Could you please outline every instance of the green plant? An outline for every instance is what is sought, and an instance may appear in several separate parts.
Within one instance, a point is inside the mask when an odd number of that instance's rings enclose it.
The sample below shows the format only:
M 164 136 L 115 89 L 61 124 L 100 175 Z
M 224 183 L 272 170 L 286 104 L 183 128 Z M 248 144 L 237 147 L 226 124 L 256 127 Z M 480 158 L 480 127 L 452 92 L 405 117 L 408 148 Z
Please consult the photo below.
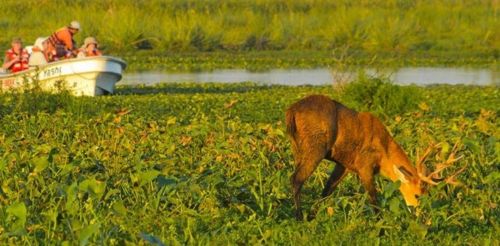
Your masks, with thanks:
M 466 53 L 475 58 L 488 57 L 498 58 L 497 3 L 482 0 L 466 1 L 418 1 L 410 4 L 380 0 L 370 2 L 341 0 L 333 2 L 325 0 L 296 0 L 285 2 L 281 0 L 262 1 L 258 0 L 245 1 L 227 0 L 221 3 L 211 0 L 202 1 L 190 0 L 160 0 L 146 1 L 118 0 L 61 1 L 57 2 L 21 0 L 17 1 L 1 1 L 0 10 L 4 15 L 0 24 L 4 32 L 0 39 L 0 44 L 6 48 L 13 36 L 22 36 L 28 45 L 40 36 L 47 36 L 73 19 L 79 19 L 83 26 L 82 32 L 75 37 L 79 44 L 86 36 L 96 36 L 107 52 L 133 52 L 144 49 L 152 49 L 156 53 L 166 51 L 173 52 L 225 50 L 230 51 L 263 50 L 314 51 L 327 51 L 349 44 L 349 52 L 362 52 L 365 57 L 379 56 L 400 57 L 414 54 L 424 58 L 433 53 L 443 60 L 451 60 L 450 53 L 460 58 Z
M 498 205 L 500 201 L 498 190 L 498 123 L 499 88 L 493 87 L 455 86 L 421 87 L 422 100 L 428 107 L 386 119 L 385 124 L 413 161 L 416 157 L 416 150 L 427 146 L 430 141 L 441 142 L 442 146 L 451 145 L 458 140 L 464 143 L 458 154 L 465 156 L 455 165 L 468 167 L 458 178 L 464 187 L 439 186 L 431 188 L 429 193 L 421 198 L 421 207 L 415 214 L 408 211 L 394 183 L 379 178 L 381 213 L 377 215 L 368 207 L 361 183 L 350 174 L 332 195 L 314 205 L 315 220 L 304 222 L 295 222 L 288 180 L 293 170 L 289 142 L 284 133 L 284 110 L 293 102 L 309 94 L 326 94 L 348 105 L 356 103 L 343 98 L 329 86 L 267 86 L 248 83 L 238 84 L 207 83 L 175 83 L 144 87 L 118 87 L 116 95 L 93 98 L 30 94 L 31 104 L 15 108 L 19 95 L 7 93 L 0 94 L 0 244 L 95 244 L 116 245 L 148 243 L 159 244 L 348 244 L 453 244 L 459 241 L 465 244 L 498 244 Z M 316 201 L 333 163 L 321 163 L 304 188 L 304 201 Z M 442 157 L 438 155 L 428 159 L 429 166 L 439 162 Z
M 360 110 L 369 111 L 373 112 L 381 116 L 391 116 L 399 115 L 416 110 L 422 99 L 421 89 L 416 86 L 403 86 L 395 85 L 385 78 L 370 77 L 361 72 L 356 80 L 344 86 L 341 91 L 343 100 L 348 102 L 352 102 L 354 107 Z

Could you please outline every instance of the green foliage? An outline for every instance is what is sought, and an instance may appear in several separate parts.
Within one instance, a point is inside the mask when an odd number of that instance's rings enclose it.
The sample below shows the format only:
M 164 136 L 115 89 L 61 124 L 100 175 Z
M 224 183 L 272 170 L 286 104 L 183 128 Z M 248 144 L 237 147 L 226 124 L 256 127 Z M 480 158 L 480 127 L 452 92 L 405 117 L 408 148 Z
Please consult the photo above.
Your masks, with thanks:
M 487 68 L 494 70 L 498 59 L 494 57 L 478 57 L 472 54 L 459 53 L 455 54 L 449 53 L 427 53 L 423 56 L 416 54 L 407 54 L 402 57 L 393 57 L 394 53 L 369 55 L 358 52 L 346 52 L 344 48 L 340 47 L 327 51 L 292 51 L 286 50 L 274 51 L 270 50 L 260 51 L 243 51 L 229 52 L 225 51 L 205 52 L 180 52 L 144 51 L 120 53 L 128 63 L 127 71 L 203 71 L 210 71 L 216 69 L 246 69 L 252 71 L 262 71 L 279 68 L 308 68 L 329 67 L 336 70 L 341 70 L 346 67 L 363 67 L 376 65 L 394 68 L 405 66 L 440 66 L 447 65 Z
M 66 107 L 70 107 L 74 100 L 72 99 L 74 98 L 69 91 L 65 90 L 59 91 L 59 93 L 53 94 L 54 93 L 45 92 L 39 87 L 37 87 L 35 82 L 35 88 L 23 88 L 23 92 L 16 92 L 12 93 L 10 97 L 5 98 L 8 102 L 5 108 L 0 109 L 0 114 L 14 111 L 15 112 L 23 112 L 32 113 L 42 111 L 52 113 L 62 108 Z
M 374 54 L 399 57 L 411 54 L 428 57 L 430 53 L 446 58 L 453 54 L 460 58 L 466 53 L 478 57 L 498 58 L 498 29 L 497 19 L 498 5 L 493 1 L 476 0 L 470 1 L 414 1 L 410 3 L 403 1 L 295 0 L 291 1 L 277 0 L 266 1 L 258 0 L 245 1 L 233 0 L 220 1 L 208 0 L 160 0 L 144 1 L 122 0 L 53 1 L 9 0 L 0 2 L 0 10 L 3 15 L 0 26 L 3 31 L 0 41 L 0 45 L 7 47 L 12 36 L 21 36 L 30 44 L 39 36 L 47 36 L 73 19 L 78 19 L 82 25 L 82 32 L 76 36 L 79 44 L 87 36 L 96 36 L 108 53 L 153 49 L 155 54 L 165 51 L 176 53 L 181 52 L 222 50 L 227 51 L 272 50 L 330 51 L 346 46 L 351 53 L 360 52 L 371 58 Z
M 303 198 L 305 213 L 316 213 L 316 220 L 296 222 L 291 199 L 289 178 L 293 171 L 289 141 L 285 135 L 284 114 L 287 106 L 308 94 L 319 93 L 328 95 L 350 105 L 356 104 L 328 86 L 320 87 L 305 86 L 299 87 L 255 85 L 250 83 L 236 84 L 206 84 L 182 83 L 160 85 L 152 87 L 122 87 L 117 89 L 117 95 L 92 98 L 67 98 L 59 95 L 13 94 L 0 94 L 0 244 L 48 244 L 59 242 L 64 245 L 110 245 L 143 244 L 166 245 L 189 244 L 412 244 L 453 244 L 458 241 L 464 244 L 498 244 L 499 169 L 498 119 L 499 91 L 497 87 L 439 86 L 419 89 L 425 107 L 398 113 L 400 117 L 388 117 L 385 121 L 387 127 L 414 161 L 417 149 L 424 149 L 430 141 L 441 142 L 444 150 L 458 140 L 463 144 L 458 154 L 465 156 L 456 165 L 468 167 L 458 178 L 465 185 L 461 187 L 442 185 L 432 188 L 421 199 L 421 207 L 415 213 L 408 210 L 398 190 L 399 184 L 377 179 L 381 212 L 378 216 L 369 206 L 361 184 L 353 175 L 347 176 L 332 196 L 320 201 L 319 196 L 332 164 L 323 163 L 304 186 Z M 443 155 L 429 157 L 428 165 L 442 161 Z M 22 106 L 16 107 L 18 100 L 32 100 Z
M 379 115 L 389 116 L 390 117 L 414 111 L 418 109 L 418 105 L 422 99 L 422 89 L 416 86 L 401 86 L 393 84 L 387 79 L 368 76 L 361 72 L 358 79 L 346 85 L 342 88 L 342 99 L 347 102 L 351 102 L 354 108 L 364 111 L 369 111 Z
M 9 206 L 6 210 L 7 215 L 7 220 L 13 221 L 11 225 L 10 230 L 11 234 L 14 235 L 18 234 L 20 235 L 24 234 L 26 221 L 27 219 L 27 210 L 25 204 L 21 202 L 17 202 L 19 203 L 14 203 Z

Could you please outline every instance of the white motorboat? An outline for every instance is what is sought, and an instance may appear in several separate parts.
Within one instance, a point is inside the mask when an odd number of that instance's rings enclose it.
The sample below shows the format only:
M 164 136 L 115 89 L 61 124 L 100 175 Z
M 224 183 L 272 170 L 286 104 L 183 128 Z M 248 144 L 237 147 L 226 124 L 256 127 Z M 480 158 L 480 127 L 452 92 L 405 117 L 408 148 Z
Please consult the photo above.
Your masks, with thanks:
M 94 96 L 113 93 L 116 83 L 121 80 L 123 71 L 126 67 L 126 63 L 121 59 L 109 56 L 98 56 L 96 57 L 76 58 L 63 60 L 33 67 L 27 70 L 15 73 L 0 73 L 0 85 L 2 91 L 18 90 L 22 91 L 26 87 L 36 82 L 43 90 L 52 91 L 56 91 L 63 88 L 78 96 Z

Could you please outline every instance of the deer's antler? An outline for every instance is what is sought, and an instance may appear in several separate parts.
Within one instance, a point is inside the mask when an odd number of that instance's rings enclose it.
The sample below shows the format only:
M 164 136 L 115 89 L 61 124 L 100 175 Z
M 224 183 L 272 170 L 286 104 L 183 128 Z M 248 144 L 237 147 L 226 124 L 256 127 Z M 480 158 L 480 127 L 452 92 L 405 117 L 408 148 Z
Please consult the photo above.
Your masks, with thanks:
M 416 164 L 417 172 L 420 174 L 425 176 L 427 173 L 427 171 L 424 163 L 426 159 L 429 155 L 439 144 L 431 144 L 424 152 L 424 153 L 420 158 L 420 156 L 417 149 L 417 158 L 418 160 Z
M 429 184 L 433 185 L 437 185 L 440 181 L 444 180 L 444 182 L 449 184 L 456 185 L 460 185 L 460 182 L 456 180 L 456 176 L 461 173 L 465 170 L 466 166 L 465 166 L 456 172 L 444 179 L 441 174 L 447 168 L 451 166 L 456 162 L 464 156 L 455 157 L 458 150 L 459 142 L 457 142 L 452 149 L 447 159 L 443 162 L 436 164 L 436 169 L 429 174 L 427 174 L 426 169 L 424 164 L 425 160 L 428 156 L 435 148 L 439 146 L 439 144 L 435 145 L 432 145 L 426 149 L 424 155 L 420 158 L 416 164 L 418 174 L 421 180 Z

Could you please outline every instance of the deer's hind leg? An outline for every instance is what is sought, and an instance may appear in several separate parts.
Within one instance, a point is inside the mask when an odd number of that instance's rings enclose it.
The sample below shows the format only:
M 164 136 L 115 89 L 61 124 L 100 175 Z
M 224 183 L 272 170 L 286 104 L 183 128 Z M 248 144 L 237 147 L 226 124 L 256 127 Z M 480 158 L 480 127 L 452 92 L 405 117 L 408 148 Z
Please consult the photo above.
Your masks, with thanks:
M 295 215 L 298 220 L 302 219 L 302 214 L 300 206 L 300 192 L 303 184 L 311 175 L 317 167 L 323 158 L 324 159 L 327 152 L 326 143 L 320 141 L 316 138 L 312 137 L 307 139 L 303 141 L 298 145 L 296 150 L 298 154 L 294 154 L 298 159 L 296 159 L 296 168 L 294 173 L 291 178 L 291 183 L 293 190 L 294 202 L 296 211 Z
M 322 195 L 323 198 L 329 196 L 346 175 L 348 173 L 346 167 L 338 163 L 336 163 L 335 167 L 326 184 L 323 190 Z

